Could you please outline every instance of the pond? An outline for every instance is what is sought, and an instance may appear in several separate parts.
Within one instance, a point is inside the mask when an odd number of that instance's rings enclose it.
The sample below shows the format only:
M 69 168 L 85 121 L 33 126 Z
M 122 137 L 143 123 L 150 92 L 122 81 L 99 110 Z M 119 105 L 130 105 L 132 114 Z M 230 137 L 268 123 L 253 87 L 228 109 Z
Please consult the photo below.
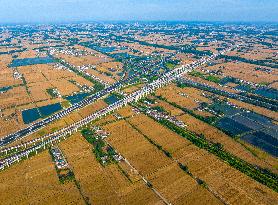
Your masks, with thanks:
M 62 107 L 60 103 L 55 103 L 57 104 L 53 104 L 36 108 L 34 108 L 22 111 L 22 115 L 24 123 L 27 124 L 31 123 L 41 118 L 44 118 L 62 109 Z
M 18 59 L 14 59 L 10 65 L 8 66 L 11 67 L 15 67 L 31 65 L 42 64 L 46 64 L 55 62 L 55 60 L 51 57 L 38 57 L 34 58 L 30 58 Z
M 87 93 L 78 93 L 80 94 L 76 94 L 71 96 L 67 96 L 66 99 L 66 100 L 70 101 L 71 105 L 72 104 L 78 103 L 84 99 L 88 96 L 90 95 Z
M 32 108 L 34 109 L 30 109 L 22 111 L 22 115 L 24 123 L 27 124 L 28 124 L 35 121 L 40 118 L 41 118 L 40 114 L 37 108 Z
M 218 113 L 222 113 L 226 116 L 234 115 L 241 112 L 240 110 L 229 105 L 225 103 L 214 103 L 210 108 L 217 112 Z
M 276 157 L 278 157 L 278 152 L 277 145 L 278 147 L 278 142 L 277 138 L 274 137 L 263 131 L 259 131 L 251 134 L 244 135 L 241 139 L 253 145 L 262 149 L 263 150 Z
M 254 93 L 261 96 L 272 99 L 277 100 L 278 98 L 278 90 L 274 89 L 266 88 L 260 88 L 256 89 L 253 93 Z
M 110 95 L 110 96 L 104 99 L 104 101 L 108 104 L 112 104 L 118 101 L 119 100 L 117 96 L 113 95 Z
M 94 49 L 98 51 L 103 53 L 107 53 L 115 51 L 117 49 L 114 47 L 106 47 L 94 46 Z
M 240 123 L 232 119 L 228 118 L 223 118 L 217 122 L 217 127 L 222 128 L 220 129 L 224 130 L 234 136 L 240 134 L 253 130 Z
M 5 93 L 6 92 L 12 88 L 11 86 L 8 86 L 0 88 L 0 93 Z
M 49 105 L 41 107 L 39 107 L 39 111 L 42 117 L 46 117 L 62 109 L 62 107 L 60 103 L 56 103 L 56 104 Z

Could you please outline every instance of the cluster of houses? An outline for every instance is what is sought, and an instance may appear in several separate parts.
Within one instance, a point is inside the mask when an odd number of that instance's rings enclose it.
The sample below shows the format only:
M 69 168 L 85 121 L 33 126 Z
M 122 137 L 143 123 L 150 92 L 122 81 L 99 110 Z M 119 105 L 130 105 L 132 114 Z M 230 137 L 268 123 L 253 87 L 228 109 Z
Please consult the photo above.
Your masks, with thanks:
M 101 128 L 97 126 L 93 126 L 92 125 L 91 130 L 95 133 L 96 139 L 103 139 L 107 138 L 110 134 Z
M 152 109 L 148 109 L 147 112 L 147 114 L 151 116 L 157 120 L 161 120 L 163 119 L 167 120 L 172 123 L 182 128 L 186 127 L 187 125 L 183 122 L 179 120 L 174 116 L 171 116 L 165 113 L 157 111 L 158 110 Z
M 13 75 L 14 79 L 18 79 L 22 78 L 22 74 L 17 71 L 14 71 Z
M 54 48 L 50 50 L 50 53 L 51 55 L 59 53 L 68 55 L 78 57 L 82 56 L 86 56 L 95 54 L 94 52 L 90 52 L 85 50 L 75 49 L 56 49 Z
M 123 160 L 124 158 L 118 153 L 117 152 L 109 143 L 104 140 L 106 138 L 110 135 L 110 134 L 99 127 L 98 126 L 94 126 L 91 128 L 94 133 L 95 133 L 95 138 L 98 139 L 103 139 L 106 144 L 106 151 L 111 150 L 113 150 L 113 155 L 106 155 L 101 157 L 101 163 L 104 164 L 108 164 L 106 163 L 110 160 L 110 156 L 111 157 L 116 161 L 118 162 Z
M 69 168 L 69 166 L 61 150 L 57 147 L 52 147 L 50 150 L 55 162 L 56 167 L 59 169 L 64 169 Z

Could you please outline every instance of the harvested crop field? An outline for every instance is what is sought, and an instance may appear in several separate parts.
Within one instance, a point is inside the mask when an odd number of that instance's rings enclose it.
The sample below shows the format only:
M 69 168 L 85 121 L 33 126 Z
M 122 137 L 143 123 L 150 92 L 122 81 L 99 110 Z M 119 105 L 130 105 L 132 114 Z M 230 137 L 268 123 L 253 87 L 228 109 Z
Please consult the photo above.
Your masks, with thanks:
M 215 191 L 229 204 L 277 204 L 278 200 L 277 193 L 265 186 L 253 180 L 249 177 L 238 171 L 221 161 L 219 159 L 203 150 L 201 150 L 193 145 L 184 147 L 184 148 L 173 154 L 180 162 L 185 164 L 194 175 L 203 180 Z
M 169 199 L 172 204 L 180 205 L 183 204 L 193 205 L 194 204 L 198 205 L 201 204 L 208 204 L 206 205 L 215 204 L 223 204 L 222 202 L 209 192 L 203 187 L 197 184 L 195 180 L 187 174 L 180 169 L 178 165 L 175 163 L 164 168 L 149 176 L 148 175 L 148 180 L 152 181 L 153 186 L 157 188 L 167 199 Z
M 139 114 L 130 119 L 128 119 L 128 123 L 129 122 L 138 129 L 142 133 L 158 144 L 160 145 L 171 153 L 174 151 L 179 149 L 190 144 L 191 143 L 187 142 L 182 138 L 168 129 L 159 124 L 150 118 L 143 114 Z
M 0 195 L 0 200 L 6 204 L 84 204 L 84 203 L 78 190 L 72 182 L 61 184 L 58 179 L 54 166 L 54 165 L 48 152 L 45 151 L 37 156 L 33 157 L 18 164 L 12 167 L 8 170 L 0 173 L 0 189 L 1 193 L 6 193 Z
M 200 102 L 203 102 L 210 103 L 211 101 L 203 96 L 202 95 L 202 91 L 199 90 L 195 88 L 187 88 L 189 87 L 184 88 L 180 88 L 172 84 L 162 89 L 159 89 L 156 93 L 156 95 L 161 96 L 165 98 L 171 102 L 177 103 L 179 105 L 192 110 L 193 109 L 197 108 Z
M 151 182 L 155 189 L 159 192 L 169 201 L 174 204 L 198 204 L 206 202 L 208 204 L 222 204 L 221 202 L 205 189 L 199 186 L 194 179 L 180 169 L 176 162 L 167 157 L 153 145 L 145 140 L 145 139 L 141 133 L 137 132 L 124 121 L 121 121 L 104 126 L 108 132 L 109 131 L 111 135 L 108 139 L 115 148 L 128 159 L 131 164 L 144 176 Z M 161 136 L 164 134 L 158 133 L 155 137 L 151 132 L 149 136 L 152 140 L 157 139 L 156 143 L 161 140 L 164 141 L 162 148 L 171 140 L 171 131 L 162 129 L 162 132 L 165 132 L 165 138 L 158 139 L 159 134 Z M 186 142 L 182 138 L 178 138 L 185 142 L 180 145 L 175 142 L 168 145 L 173 146 L 178 150 L 182 146 L 186 146 Z M 203 195 L 202 201 L 196 200 L 193 202 L 195 194 Z M 153 123 L 147 121 L 147 122 L 153 130 L 157 130 Z M 134 118 L 134 122 L 138 122 L 141 115 L 137 115 L 139 116 Z M 190 201 L 183 201 L 183 199 L 187 199 Z M 145 153 L 147 153 L 147 157 L 145 157 Z M 141 120 L 145 120 L 142 117 Z
M 140 133 L 135 130 L 126 122 L 122 120 L 102 127 L 111 134 L 108 140 L 116 150 L 127 158 L 133 166 L 137 168 L 139 172 L 146 176 L 151 173 L 155 172 L 159 169 L 168 165 L 171 161 L 145 139 Z
M 110 165 L 103 168 L 100 164 L 95 158 L 94 154 L 92 152 L 92 146 L 88 143 L 85 140 L 79 133 L 75 135 L 71 136 L 71 138 L 61 144 L 61 148 L 62 148 L 69 162 L 72 167 L 75 174 L 77 180 L 80 182 L 81 188 L 86 196 L 89 197 L 91 203 L 96 204 L 152 204 L 159 203 L 160 200 L 154 195 L 152 191 L 145 186 L 140 180 L 134 184 L 130 183 L 126 177 L 121 173 L 115 165 Z

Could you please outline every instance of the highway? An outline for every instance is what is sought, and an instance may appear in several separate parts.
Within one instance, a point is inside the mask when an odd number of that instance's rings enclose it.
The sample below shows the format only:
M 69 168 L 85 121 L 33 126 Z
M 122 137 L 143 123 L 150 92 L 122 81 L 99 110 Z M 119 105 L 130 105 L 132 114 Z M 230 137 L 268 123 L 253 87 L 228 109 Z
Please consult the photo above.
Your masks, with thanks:
M 77 132 L 78 129 L 87 124 L 93 121 L 109 114 L 117 110 L 131 102 L 135 102 L 153 92 L 157 89 L 169 84 L 170 83 L 179 78 L 184 74 L 191 71 L 196 68 L 207 63 L 226 52 L 231 50 L 231 48 L 218 53 L 211 56 L 207 58 L 203 58 L 197 61 L 190 64 L 184 65 L 180 67 L 168 72 L 164 74 L 158 79 L 146 85 L 142 88 L 129 95 L 122 99 L 94 113 L 81 120 L 51 134 L 46 135 L 48 139 L 41 142 L 41 143 L 37 144 L 30 148 L 25 149 L 25 150 L 13 155 L 6 158 L 0 161 L 0 167 L 8 166 L 20 160 L 21 158 L 30 156 L 29 154 L 42 148 L 45 148 L 46 144 L 52 143 L 56 141 L 66 137 L 67 135 L 71 135 L 73 132 Z M 88 103 L 88 99 L 86 99 L 84 103 Z M 60 117 L 63 115 L 57 115 Z
M 44 119 L 34 123 L 25 128 L 22 129 L 14 133 L 8 135 L 0 139 L 0 147 L 6 146 L 7 145 L 17 140 L 29 135 L 34 132 L 44 127 L 50 123 L 63 117 L 71 113 L 72 112 L 82 108 L 88 105 L 105 96 L 110 93 L 119 89 L 125 84 L 127 83 L 139 74 L 135 74 L 124 80 L 119 81 L 108 87 L 92 95 L 78 103 L 75 104 L 68 108 L 64 109 L 63 110 Z

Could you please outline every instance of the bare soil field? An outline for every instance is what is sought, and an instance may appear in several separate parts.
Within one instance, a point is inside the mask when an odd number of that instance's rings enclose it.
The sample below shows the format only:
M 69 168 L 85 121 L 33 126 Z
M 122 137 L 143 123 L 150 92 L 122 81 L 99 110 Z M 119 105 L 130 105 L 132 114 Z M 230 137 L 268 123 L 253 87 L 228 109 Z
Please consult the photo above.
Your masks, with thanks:
M 78 190 L 72 182 L 64 184 L 61 184 L 58 179 L 54 166 L 50 156 L 46 150 L 38 155 L 22 162 L 12 167 L 5 171 L 0 173 L 0 192 L 1 190 L 0 200 L 6 204 L 84 204 L 84 203 Z

